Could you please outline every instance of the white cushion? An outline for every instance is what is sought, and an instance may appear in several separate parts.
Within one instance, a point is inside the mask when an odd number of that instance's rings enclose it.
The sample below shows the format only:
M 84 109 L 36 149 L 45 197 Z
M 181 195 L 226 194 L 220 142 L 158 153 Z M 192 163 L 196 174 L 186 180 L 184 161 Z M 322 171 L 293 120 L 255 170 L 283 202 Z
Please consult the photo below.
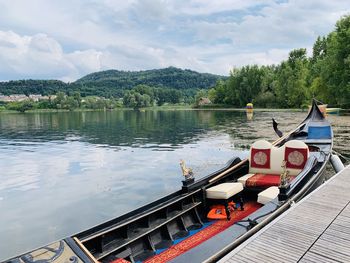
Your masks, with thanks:
M 258 198 L 257 202 L 261 204 L 265 204 L 269 202 L 277 197 L 279 193 L 279 188 L 277 186 L 273 186 L 266 189 L 258 194 Z
M 308 149 L 308 147 L 303 141 L 297 140 L 291 140 L 285 143 L 286 148 L 287 147 L 294 148 L 301 148 Z
M 281 166 L 283 162 L 284 158 L 285 147 L 284 146 L 278 147 L 273 147 L 275 146 L 271 147 L 270 162 L 270 167 L 269 169 L 263 168 L 259 168 L 249 167 L 249 173 L 253 173 L 253 174 L 257 173 L 268 174 L 281 174 L 282 170 Z
M 308 146 L 303 142 L 299 140 L 291 140 L 285 143 L 285 147 L 299 149 L 306 149 L 307 151 L 307 158 L 309 158 L 309 153 Z M 303 170 L 301 169 L 291 168 L 287 168 L 287 171 L 288 169 L 290 175 L 296 176 Z
M 242 191 L 243 190 L 243 186 L 242 183 L 224 183 L 217 185 L 206 190 L 206 197 L 212 199 L 227 199 Z
M 245 184 L 247 180 L 251 177 L 255 175 L 256 174 L 247 174 L 237 179 L 237 182 L 243 183 L 242 184 L 245 188 Z
M 250 149 L 249 160 L 249 174 L 254 174 L 258 173 L 265 174 L 275 174 L 280 175 L 283 171 L 282 166 L 285 156 L 286 147 L 290 148 L 301 149 L 307 149 L 307 158 L 309 155 L 308 146 L 303 142 L 299 140 L 291 140 L 287 142 L 283 146 L 279 147 L 274 147 L 268 142 L 264 140 L 260 140 L 254 143 L 253 143 Z M 263 150 L 270 149 L 270 168 L 263 168 L 251 167 L 251 155 L 252 149 Z M 295 176 L 299 174 L 303 169 L 288 168 L 289 174 Z M 245 180 L 244 182 L 240 181 L 245 185 Z M 248 179 L 243 178 L 246 180 Z
M 255 142 L 254 142 L 251 147 L 251 148 L 260 149 L 270 149 L 272 146 L 273 145 L 269 142 L 265 140 L 259 140 Z
M 271 150 L 271 168 L 269 173 L 274 174 L 278 174 L 279 176 L 282 172 L 283 171 L 282 166 L 284 158 L 285 152 L 285 146 L 280 146 L 282 147 L 273 147 Z

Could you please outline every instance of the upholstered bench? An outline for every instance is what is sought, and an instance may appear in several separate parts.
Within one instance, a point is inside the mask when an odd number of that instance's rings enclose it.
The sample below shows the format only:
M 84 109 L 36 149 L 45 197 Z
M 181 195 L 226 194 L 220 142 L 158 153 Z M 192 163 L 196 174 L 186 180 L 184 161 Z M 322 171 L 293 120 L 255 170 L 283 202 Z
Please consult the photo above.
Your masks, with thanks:
M 227 214 L 227 219 L 230 220 L 229 202 L 233 200 L 236 195 L 240 193 L 243 189 L 243 187 L 242 183 L 236 182 L 234 183 L 224 183 L 214 186 L 210 188 L 206 189 L 206 198 L 209 199 L 215 200 L 215 203 L 221 203 L 225 206 L 226 216 Z M 243 202 L 241 202 L 241 208 L 243 211 Z
M 309 156 L 308 146 L 304 142 L 297 140 L 293 140 L 286 142 L 282 147 L 276 147 L 264 140 L 259 140 L 251 146 L 249 158 L 249 173 L 237 179 L 237 181 L 242 183 L 245 188 L 258 189 L 265 189 L 274 186 L 279 186 L 280 182 L 280 176 L 283 171 L 282 164 L 285 159 L 286 163 L 286 169 L 288 170 L 291 181 L 302 171 Z
M 242 184 L 244 188 L 246 186 L 246 182 L 247 180 L 255 175 L 254 173 L 250 173 L 252 174 L 247 174 L 243 176 L 241 176 L 241 177 L 237 179 L 237 182 L 243 183 Z
M 279 193 L 279 188 L 276 186 L 272 186 L 259 193 L 258 196 L 257 202 L 261 204 L 265 204 L 269 202 L 277 197 Z

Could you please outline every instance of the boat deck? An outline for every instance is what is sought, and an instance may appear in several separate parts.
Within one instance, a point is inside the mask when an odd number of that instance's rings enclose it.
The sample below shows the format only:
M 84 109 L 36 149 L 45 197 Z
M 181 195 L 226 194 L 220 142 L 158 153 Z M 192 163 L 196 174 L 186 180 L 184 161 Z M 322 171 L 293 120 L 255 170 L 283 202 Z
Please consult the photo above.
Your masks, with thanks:
M 350 262 L 350 166 L 348 166 L 323 185 L 272 222 L 269 225 L 225 256 L 219 262 L 223 263 L 240 262 L 244 263 L 265 262 Z

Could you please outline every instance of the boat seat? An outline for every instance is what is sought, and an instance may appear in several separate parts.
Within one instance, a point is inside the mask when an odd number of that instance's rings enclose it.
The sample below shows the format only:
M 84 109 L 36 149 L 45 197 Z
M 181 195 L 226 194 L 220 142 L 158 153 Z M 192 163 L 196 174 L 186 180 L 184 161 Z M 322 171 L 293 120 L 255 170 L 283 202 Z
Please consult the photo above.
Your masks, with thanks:
M 210 188 L 206 189 L 206 197 L 210 199 L 228 199 L 233 196 L 239 193 L 243 190 L 243 186 L 242 183 L 236 182 L 238 183 L 224 183 L 214 186 Z
M 285 147 L 284 158 L 287 162 L 286 167 L 289 172 L 290 176 L 297 176 L 304 168 L 308 158 L 309 158 L 310 153 L 309 152 L 308 146 L 303 142 L 298 140 L 292 140 L 285 143 Z M 282 167 L 280 173 L 282 173 L 283 172 Z
M 280 182 L 280 175 L 278 174 L 264 174 L 258 173 L 251 176 L 247 181 L 246 179 L 245 186 L 247 188 L 254 188 L 263 189 L 274 186 L 279 186 Z M 294 176 L 290 176 L 290 179 L 292 180 L 296 177 Z
M 253 174 L 247 174 L 237 179 L 237 182 L 243 183 L 242 184 L 244 188 L 246 185 L 246 181 L 250 178 L 254 176 L 256 174 L 251 173 Z
M 242 183 L 236 182 L 232 182 L 234 183 L 223 183 L 206 189 L 206 197 L 208 200 L 212 200 L 212 203 L 219 204 L 224 204 L 227 220 L 230 220 L 230 215 L 229 202 L 233 200 L 236 195 L 240 193 L 243 189 L 243 187 Z M 243 201 L 241 198 L 239 201 L 241 209 L 241 210 L 245 209 L 243 207 Z
M 279 193 L 279 188 L 276 186 L 272 186 L 259 193 L 258 196 L 257 202 L 261 204 L 265 204 L 269 202 L 277 197 Z
M 308 132 L 307 139 L 332 139 L 332 133 L 331 129 L 329 125 L 325 126 L 309 126 L 308 128 Z
M 283 171 L 282 164 L 285 159 L 287 162 L 286 167 L 292 180 L 302 171 L 309 156 L 308 146 L 303 142 L 299 140 L 293 140 L 286 142 L 282 147 L 275 147 L 270 143 L 264 140 L 259 140 L 251 146 L 249 158 L 249 173 L 237 179 L 237 181 L 242 183 L 244 187 L 261 189 L 268 188 L 272 186 L 279 186 L 280 182 L 280 175 Z

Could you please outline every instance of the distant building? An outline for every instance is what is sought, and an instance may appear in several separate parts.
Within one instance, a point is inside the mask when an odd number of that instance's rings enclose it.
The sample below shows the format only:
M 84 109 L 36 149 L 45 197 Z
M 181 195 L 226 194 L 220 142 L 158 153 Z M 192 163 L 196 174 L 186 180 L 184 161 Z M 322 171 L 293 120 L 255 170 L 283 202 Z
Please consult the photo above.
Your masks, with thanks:
M 7 102 L 17 102 L 26 100 L 30 99 L 36 102 L 40 100 L 51 100 L 57 97 L 56 96 L 56 95 L 47 96 L 43 96 L 39 94 L 31 94 L 28 96 L 27 96 L 24 94 L 12 94 L 8 96 L 0 94 L 0 101 Z
M 199 106 L 206 105 L 212 104 L 211 103 L 211 102 L 209 98 L 201 97 L 199 100 L 198 104 Z
M 30 94 L 29 97 L 31 99 L 34 101 L 45 100 L 53 99 L 57 96 L 54 95 L 50 96 L 42 96 L 41 94 L 37 95 L 39 94 Z
M 0 95 L 0 100 L 5 102 L 22 101 L 28 99 L 28 97 L 26 95 L 22 94 L 13 94 L 8 96 L 2 95 Z

